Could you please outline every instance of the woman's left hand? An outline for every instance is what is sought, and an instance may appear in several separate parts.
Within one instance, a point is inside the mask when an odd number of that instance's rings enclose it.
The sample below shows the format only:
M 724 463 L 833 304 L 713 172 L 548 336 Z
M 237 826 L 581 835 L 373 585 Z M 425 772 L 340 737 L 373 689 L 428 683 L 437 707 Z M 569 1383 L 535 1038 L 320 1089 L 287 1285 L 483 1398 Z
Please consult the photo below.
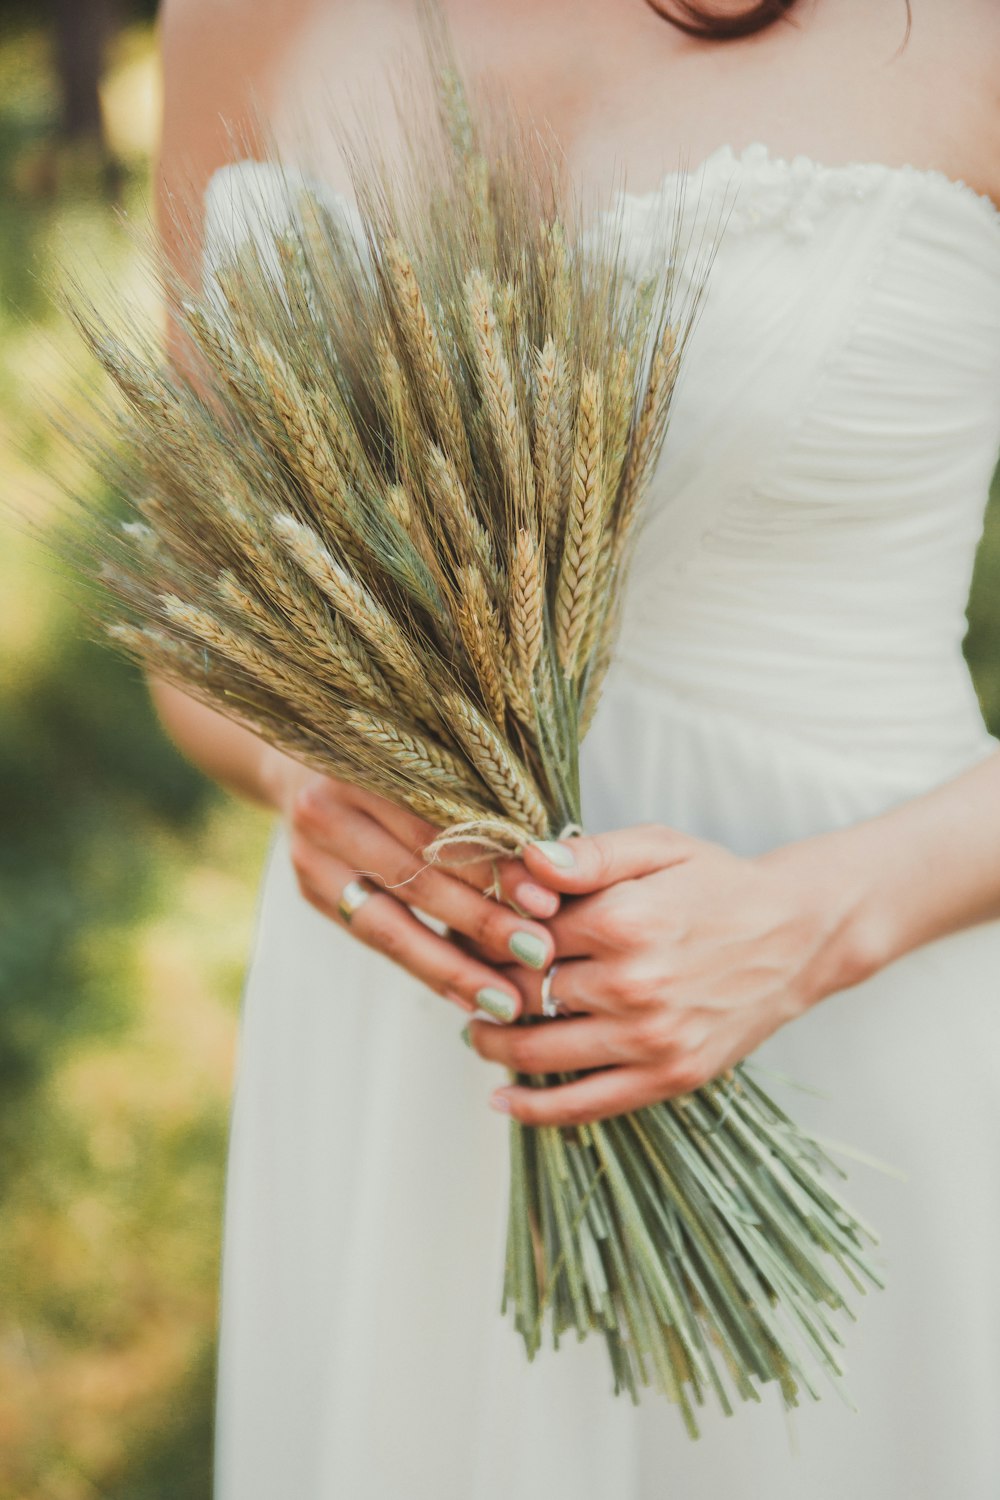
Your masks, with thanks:
M 528 1125 L 573 1125 L 604 1118 L 695 1090 L 742 1059 L 772 1033 L 825 996 L 859 982 L 880 966 L 881 959 L 863 920 L 864 893 L 849 861 L 840 864 L 837 835 L 821 835 L 750 859 L 666 827 L 647 824 L 603 835 L 528 846 L 523 857 L 530 876 L 567 897 L 550 923 L 558 966 L 551 993 L 571 1015 L 529 1026 L 505 1026 L 480 1020 L 470 1024 L 470 1040 L 480 1055 L 521 1074 L 585 1073 L 584 1078 L 543 1088 L 510 1085 L 497 1091 L 492 1103 Z M 538 980 L 517 974 L 530 1013 L 541 1010 Z

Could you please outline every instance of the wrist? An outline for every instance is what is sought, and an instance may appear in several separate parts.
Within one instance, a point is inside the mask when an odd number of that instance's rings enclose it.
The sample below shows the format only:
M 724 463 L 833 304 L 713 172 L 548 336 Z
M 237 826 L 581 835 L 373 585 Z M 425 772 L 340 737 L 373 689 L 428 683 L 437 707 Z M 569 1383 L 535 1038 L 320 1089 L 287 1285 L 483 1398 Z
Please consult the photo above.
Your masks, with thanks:
M 284 817 L 288 817 L 294 797 L 303 783 L 315 773 L 273 746 L 263 745 L 258 765 L 258 781 L 260 792 L 260 799 L 268 808 Z
M 807 1009 L 829 995 L 864 982 L 900 955 L 893 927 L 891 906 L 884 900 L 884 885 L 879 874 L 878 863 L 860 824 L 782 846 L 759 857 L 762 864 L 784 875 L 791 899 L 811 937 L 812 952 L 802 982 L 804 1005 Z

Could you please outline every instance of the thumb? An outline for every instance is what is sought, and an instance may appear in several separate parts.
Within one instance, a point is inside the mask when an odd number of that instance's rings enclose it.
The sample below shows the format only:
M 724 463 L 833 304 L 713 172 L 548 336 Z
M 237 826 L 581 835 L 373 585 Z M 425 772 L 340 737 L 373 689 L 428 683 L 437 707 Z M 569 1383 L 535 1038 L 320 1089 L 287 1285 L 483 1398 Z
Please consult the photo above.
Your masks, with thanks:
M 591 836 L 574 837 L 556 841 L 535 841 L 525 846 L 521 858 L 532 876 L 552 889 L 569 894 L 592 893 L 624 880 L 638 878 L 689 859 L 700 841 L 684 833 L 659 824 L 644 824 Z

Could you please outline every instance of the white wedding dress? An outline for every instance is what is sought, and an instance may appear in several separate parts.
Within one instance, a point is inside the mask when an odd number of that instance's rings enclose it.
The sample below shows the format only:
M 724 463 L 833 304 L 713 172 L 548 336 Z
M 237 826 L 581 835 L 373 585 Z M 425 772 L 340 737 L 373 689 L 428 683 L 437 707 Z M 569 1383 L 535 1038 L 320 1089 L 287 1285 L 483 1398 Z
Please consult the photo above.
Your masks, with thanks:
M 281 830 L 269 858 L 243 1012 L 226 1202 L 217 1439 L 217 1500 L 768 1500 L 994 1500 L 1000 1490 L 1000 921 L 928 945 L 786 1028 L 757 1053 L 758 1062 L 819 1091 L 782 1095 L 803 1122 L 896 1166 L 906 1179 L 851 1165 L 850 1199 L 880 1231 L 888 1289 L 862 1300 L 858 1327 L 847 1329 L 851 1411 L 832 1394 L 785 1417 L 776 1393 L 726 1419 L 709 1412 L 696 1445 L 664 1398 L 614 1399 L 600 1340 L 543 1353 L 531 1367 L 499 1308 L 507 1185 L 507 1126 L 485 1103 L 499 1075 L 460 1043 L 461 1015 L 311 909 L 298 894 Z M 738 154 L 723 146 L 692 173 L 669 174 L 652 194 L 622 197 L 630 254 L 657 254 L 658 207 L 684 184 L 694 233 L 716 221 L 720 194 L 734 202 L 684 369 L 629 593 L 621 648 L 584 755 L 584 815 L 589 831 L 654 819 L 749 854 L 878 814 L 994 754 L 961 653 L 971 568 L 1000 439 L 1000 212 L 965 185 L 919 169 L 776 160 L 759 144 Z M 218 173 L 208 193 L 208 258 L 280 210 L 268 169 L 244 165 Z

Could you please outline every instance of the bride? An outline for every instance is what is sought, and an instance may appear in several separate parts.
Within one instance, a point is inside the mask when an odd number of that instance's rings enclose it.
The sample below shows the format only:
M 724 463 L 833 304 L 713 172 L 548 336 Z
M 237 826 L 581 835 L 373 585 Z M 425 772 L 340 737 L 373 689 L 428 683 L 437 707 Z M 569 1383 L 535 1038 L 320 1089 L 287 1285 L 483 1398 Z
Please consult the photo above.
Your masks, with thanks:
M 417 871 L 428 828 L 372 796 L 306 771 L 162 684 L 153 686 L 168 731 L 210 775 L 277 812 L 243 1010 L 225 1216 L 217 1438 L 218 1500 L 718 1500 L 989 1500 L 1000 1482 L 1000 754 L 984 724 L 961 653 L 969 579 L 1000 435 L 1000 9 L 979 0 L 717 0 L 710 13 L 678 0 L 448 0 L 455 41 L 470 71 L 503 81 L 527 110 L 552 122 L 578 179 L 617 194 L 631 255 L 655 255 L 656 208 L 680 192 L 692 217 L 733 201 L 681 383 L 627 600 L 621 647 L 584 756 L 585 838 L 531 847 L 504 871 L 505 905 L 483 897 L 484 872 Z M 776 1400 L 706 1421 L 696 1445 L 664 1399 L 614 1400 L 598 1340 L 542 1354 L 532 1366 L 497 1309 L 504 1244 L 506 1122 L 584 1122 L 688 1091 L 752 1052 L 762 1068 L 809 1084 L 788 1106 L 825 1139 L 852 1142 L 899 1169 L 895 1176 L 853 1165 L 849 1196 L 879 1231 L 888 1289 L 868 1299 L 846 1341 L 851 1410 L 830 1394 L 785 1416 Z M 265 168 L 233 161 L 233 143 L 259 105 L 288 153 L 331 102 L 386 103 L 384 66 L 417 42 L 410 0 L 166 0 L 162 29 L 166 108 L 159 186 L 169 250 L 190 277 L 210 270 L 218 238 L 259 229 Z M 574 1017 L 527 1029 L 505 1024 L 537 1006 L 543 973 Z M 585 1071 L 581 1081 L 531 1092 L 504 1084 L 498 1064 L 529 1072 Z M 348 190 L 343 161 L 320 164 L 331 194 Z

